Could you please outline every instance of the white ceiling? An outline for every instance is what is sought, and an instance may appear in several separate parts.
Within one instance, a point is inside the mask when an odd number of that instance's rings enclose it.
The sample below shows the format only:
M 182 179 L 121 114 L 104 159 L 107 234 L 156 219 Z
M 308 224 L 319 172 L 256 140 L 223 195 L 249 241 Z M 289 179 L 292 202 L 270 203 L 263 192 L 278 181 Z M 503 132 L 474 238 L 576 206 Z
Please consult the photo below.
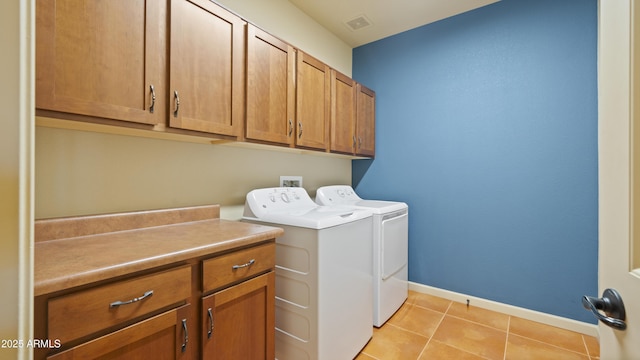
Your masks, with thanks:
M 499 1 L 500 0 L 321 0 L 288 0 L 293 4 L 349 45 L 355 47 L 371 42 L 411 29 L 449 17 Z M 372 24 L 354 31 L 345 23 L 363 15 Z

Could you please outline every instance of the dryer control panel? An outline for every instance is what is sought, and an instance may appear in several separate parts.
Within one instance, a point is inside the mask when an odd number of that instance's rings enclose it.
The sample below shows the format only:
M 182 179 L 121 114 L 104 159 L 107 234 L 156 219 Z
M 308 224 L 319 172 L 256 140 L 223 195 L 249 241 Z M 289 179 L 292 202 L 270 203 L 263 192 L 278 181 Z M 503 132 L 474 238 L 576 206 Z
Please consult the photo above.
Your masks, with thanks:
M 323 205 L 328 205 L 351 204 L 358 201 L 362 200 L 355 192 L 351 186 L 345 185 L 335 185 L 333 186 L 326 186 L 318 189 L 316 196 L 316 203 Z

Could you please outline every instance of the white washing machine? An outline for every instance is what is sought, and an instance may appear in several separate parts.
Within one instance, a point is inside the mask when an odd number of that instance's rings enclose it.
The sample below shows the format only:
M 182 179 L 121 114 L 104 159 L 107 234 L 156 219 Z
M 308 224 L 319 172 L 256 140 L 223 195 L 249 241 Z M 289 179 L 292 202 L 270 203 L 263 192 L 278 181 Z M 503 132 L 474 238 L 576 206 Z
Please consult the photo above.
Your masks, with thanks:
M 280 360 L 325 359 L 354 359 L 372 336 L 373 281 L 372 268 L 372 214 L 370 210 L 345 207 L 329 208 L 315 204 L 303 188 L 284 187 L 253 190 L 247 194 L 243 217 L 243 221 L 265 224 L 284 228 L 284 235 L 276 239 L 276 358 Z
M 373 325 L 380 328 L 400 307 L 408 297 L 408 205 L 403 202 L 368 200 L 361 199 L 349 185 L 336 185 L 318 188 L 316 195 L 316 203 L 327 206 L 351 206 L 371 210 L 373 214 L 373 292 Z

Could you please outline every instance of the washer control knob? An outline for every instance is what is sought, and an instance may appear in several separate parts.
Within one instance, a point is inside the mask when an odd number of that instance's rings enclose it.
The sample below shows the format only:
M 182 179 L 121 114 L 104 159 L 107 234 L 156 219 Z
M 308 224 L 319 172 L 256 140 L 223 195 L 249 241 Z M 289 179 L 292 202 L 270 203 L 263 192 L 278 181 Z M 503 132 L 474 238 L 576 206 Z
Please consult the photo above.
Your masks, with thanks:
M 342 197 L 346 196 L 345 195 L 345 194 L 344 190 L 340 189 L 338 189 L 337 192 L 338 195 Z
M 271 194 L 270 193 L 269 198 L 271 202 L 276 202 L 276 200 L 275 195 Z
M 289 203 L 290 201 L 289 197 L 286 193 L 282 193 L 281 195 L 281 199 L 286 203 Z

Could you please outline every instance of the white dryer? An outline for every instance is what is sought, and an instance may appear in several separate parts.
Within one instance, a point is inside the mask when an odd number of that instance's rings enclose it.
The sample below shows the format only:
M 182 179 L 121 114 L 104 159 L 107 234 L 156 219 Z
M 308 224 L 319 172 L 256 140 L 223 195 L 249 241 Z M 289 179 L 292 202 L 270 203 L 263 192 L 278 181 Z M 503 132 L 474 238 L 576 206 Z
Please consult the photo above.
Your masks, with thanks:
M 280 360 L 319 359 L 354 359 L 373 335 L 372 318 L 373 299 L 372 250 L 372 211 L 343 206 L 334 208 L 320 206 L 314 202 L 303 188 L 284 187 L 252 190 L 246 197 L 243 221 L 265 224 L 284 228 L 284 235 L 276 239 L 276 358 Z
M 363 200 L 357 195 L 351 186 L 342 185 L 320 187 L 316 194 L 316 203 L 327 206 L 351 206 L 371 210 L 373 214 L 373 292 L 373 325 L 380 328 L 400 307 L 408 297 L 408 205 L 403 202 L 399 202 L 372 200 Z

